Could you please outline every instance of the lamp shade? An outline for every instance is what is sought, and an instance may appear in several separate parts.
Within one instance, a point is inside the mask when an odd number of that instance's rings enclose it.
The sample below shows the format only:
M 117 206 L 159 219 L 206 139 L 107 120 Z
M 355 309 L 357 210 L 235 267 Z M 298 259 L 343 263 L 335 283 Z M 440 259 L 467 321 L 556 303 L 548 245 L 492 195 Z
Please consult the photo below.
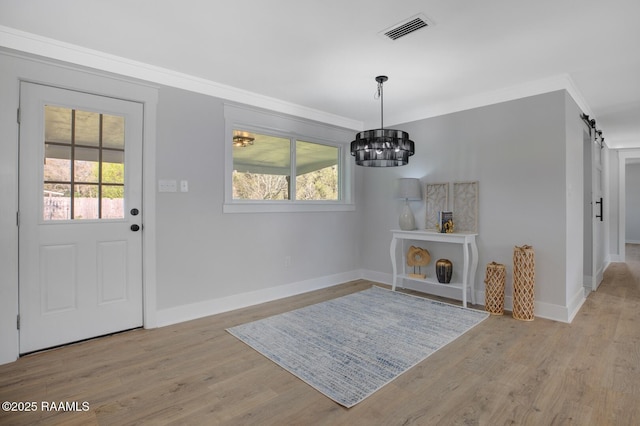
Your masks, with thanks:
M 398 181 L 396 196 L 396 198 L 415 201 L 416 200 L 421 200 L 420 180 L 416 178 L 399 178 Z

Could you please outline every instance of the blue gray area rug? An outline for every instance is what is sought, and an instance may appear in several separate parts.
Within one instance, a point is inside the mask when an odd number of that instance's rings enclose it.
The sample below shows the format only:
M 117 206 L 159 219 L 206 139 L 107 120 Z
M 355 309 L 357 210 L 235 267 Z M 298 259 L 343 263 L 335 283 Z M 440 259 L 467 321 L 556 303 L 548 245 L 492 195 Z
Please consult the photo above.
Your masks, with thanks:
M 360 402 L 394 379 L 467 331 L 488 317 L 488 313 L 375 287 L 366 290 L 264 319 L 231 328 L 227 331 L 336 402 L 346 407 L 351 407 Z

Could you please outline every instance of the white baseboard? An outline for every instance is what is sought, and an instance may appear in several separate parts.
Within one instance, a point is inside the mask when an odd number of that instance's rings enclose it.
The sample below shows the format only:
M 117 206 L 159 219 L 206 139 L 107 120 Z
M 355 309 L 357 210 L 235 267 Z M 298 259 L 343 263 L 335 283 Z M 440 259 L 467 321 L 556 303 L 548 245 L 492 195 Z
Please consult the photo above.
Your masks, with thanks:
M 534 315 L 538 317 L 567 323 L 571 321 L 584 301 L 583 299 L 580 303 L 574 302 L 568 306 L 556 305 L 538 301 L 534 302 Z M 443 297 L 447 297 L 456 300 L 462 300 L 461 290 L 457 289 L 433 286 L 429 289 L 429 293 Z M 365 279 L 391 285 L 393 280 L 392 275 L 375 271 L 362 270 L 362 278 Z M 485 299 L 485 292 L 476 288 L 476 303 L 483 306 Z M 513 307 L 511 296 L 505 296 L 505 309 L 511 311 Z M 404 286 L 409 289 L 420 291 L 419 284 L 413 285 L 413 282 L 407 281 Z M 581 288 L 582 297 L 584 300 L 584 294 Z
M 586 300 L 585 292 L 583 287 L 578 289 L 578 290 L 571 299 L 568 304 L 567 311 L 568 314 L 566 322 L 571 323 L 578 312 Z
M 393 277 L 392 274 L 379 272 L 375 271 L 365 270 L 361 270 L 361 278 L 364 279 L 384 284 L 392 285 L 393 281 Z
M 241 294 L 184 305 L 157 311 L 157 323 L 160 327 L 230 311 L 312 291 L 330 287 L 359 279 L 364 279 L 384 284 L 391 285 L 393 281 L 391 274 L 367 270 L 355 270 L 344 273 L 322 277 Z M 543 302 L 535 301 L 534 310 L 534 316 L 562 322 L 570 323 L 573 319 L 586 299 L 582 287 L 574 296 L 567 306 L 556 305 Z M 462 297 L 459 289 L 442 287 L 431 289 L 429 293 L 461 301 Z M 485 298 L 484 290 L 476 290 L 476 303 L 483 306 Z M 511 311 L 513 306 L 511 296 L 505 296 L 505 309 Z M 419 287 L 412 287 L 409 281 L 403 285 L 407 288 L 420 291 Z
M 213 299 L 157 311 L 157 325 L 161 327 L 234 310 L 308 292 L 334 286 L 362 278 L 362 271 L 357 270 L 303 281 L 230 296 L 217 299 Z
M 584 292 L 581 287 L 580 291 L 582 298 L 582 300 L 577 307 L 573 308 L 548 303 L 539 301 L 534 301 L 534 317 L 538 317 L 565 323 L 570 323 L 577 312 L 584 302 Z M 505 310 L 509 311 L 513 311 L 513 297 L 507 295 L 505 298 Z M 477 291 L 477 299 L 478 304 L 483 305 L 485 299 L 485 295 L 484 291 Z

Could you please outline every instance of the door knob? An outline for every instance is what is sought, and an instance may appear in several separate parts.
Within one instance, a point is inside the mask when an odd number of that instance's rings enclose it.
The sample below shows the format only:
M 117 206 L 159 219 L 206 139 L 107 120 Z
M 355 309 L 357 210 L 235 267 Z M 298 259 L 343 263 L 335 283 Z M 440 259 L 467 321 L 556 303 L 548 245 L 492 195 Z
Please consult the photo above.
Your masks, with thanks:
M 133 210 L 132 208 L 130 212 L 131 214 L 131 215 L 135 216 L 139 214 L 139 210 L 137 208 L 133 208 Z
M 136 224 L 132 224 L 134 225 L 131 225 L 130 229 L 135 232 L 139 230 L 140 228 L 140 226 Z

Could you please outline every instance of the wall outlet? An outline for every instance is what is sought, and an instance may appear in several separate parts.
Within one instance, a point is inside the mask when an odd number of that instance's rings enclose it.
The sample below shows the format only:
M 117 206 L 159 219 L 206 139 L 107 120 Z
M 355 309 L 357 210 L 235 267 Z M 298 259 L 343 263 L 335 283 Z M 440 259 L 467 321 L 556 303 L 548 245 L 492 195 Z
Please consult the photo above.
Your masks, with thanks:
M 188 185 L 188 181 L 186 180 L 181 180 L 180 183 L 180 192 L 188 192 L 189 190 Z
M 292 263 L 292 257 L 290 256 L 285 256 L 284 261 L 284 267 L 287 268 L 291 267 Z

